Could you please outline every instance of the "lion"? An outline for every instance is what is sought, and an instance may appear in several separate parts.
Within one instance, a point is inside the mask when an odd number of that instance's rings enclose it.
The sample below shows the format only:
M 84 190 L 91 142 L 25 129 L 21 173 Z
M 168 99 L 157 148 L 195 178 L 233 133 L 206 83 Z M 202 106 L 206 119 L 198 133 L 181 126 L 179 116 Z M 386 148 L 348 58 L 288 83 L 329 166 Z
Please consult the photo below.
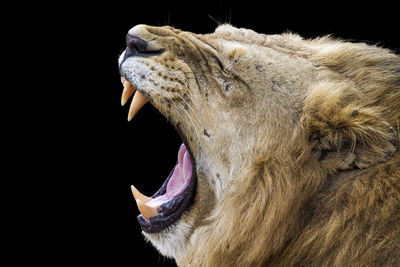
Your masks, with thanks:
M 156 247 L 163 256 L 174 258 L 178 266 L 400 266 L 400 163 L 399 140 L 400 96 L 400 57 L 389 50 L 368 44 L 349 42 L 329 36 L 312 39 L 305 39 L 293 33 L 267 35 L 223 23 L 211 34 L 196 34 L 176 29 L 169 26 L 157 27 L 138 25 L 129 30 L 126 38 L 127 46 L 118 61 L 123 86 L 122 105 L 133 95 L 128 117 L 130 121 L 143 105 L 149 102 L 175 127 L 183 142 L 178 152 L 178 162 L 158 192 L 149 198 L 132 186 L 132 191 L 141 214 L 137 217 L 144 237 Z

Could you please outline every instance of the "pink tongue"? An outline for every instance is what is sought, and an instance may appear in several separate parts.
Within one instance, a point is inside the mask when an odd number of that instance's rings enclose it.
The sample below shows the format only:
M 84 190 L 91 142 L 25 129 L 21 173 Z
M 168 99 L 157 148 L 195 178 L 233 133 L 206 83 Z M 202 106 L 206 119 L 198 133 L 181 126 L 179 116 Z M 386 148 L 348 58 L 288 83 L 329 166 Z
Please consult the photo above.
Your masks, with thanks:
M 162 204 L 181 194 L 189 183 L 191 178 L 192 170 L 192 162 L 189 154 L 184 144 L 182 144 L 179 150 L 178 155 L 178 163 L 175 167 L 173 173 L 170 178 L 168 182 L 165 194 L 153 199 L 146 204 L 153 206 L 157 206 Z
M 186 148 L 183 143 L 179 149 L 178 156 L 178 164 L 175 168 L 173 173 L 167 185 L 166 194 L 167 198 L 172 198 L 182 193 L 190 181 L 191 176 L 192 172 L 192 165 L 189 153 L 188 153 Z

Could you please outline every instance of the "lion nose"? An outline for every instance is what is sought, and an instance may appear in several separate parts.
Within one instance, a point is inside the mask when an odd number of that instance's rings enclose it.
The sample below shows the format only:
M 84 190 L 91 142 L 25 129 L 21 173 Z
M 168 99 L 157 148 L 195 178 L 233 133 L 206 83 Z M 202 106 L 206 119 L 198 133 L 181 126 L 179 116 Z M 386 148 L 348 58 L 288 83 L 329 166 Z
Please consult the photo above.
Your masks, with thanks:
M 164 47 L 162 43 L 158 42 L 158 36 L 148 31 L 149 26 L 143 25 L 137 25 L 130 30 L 126 36 L 126 43 L 127 47 L 119 61 L 119 69 L 121 73 L 121 67 L 127 58 L 132 57 L 149 57 L 161 55 L 165 51 Z
M 134 54 L 146 52 L 147 44 L 147 42 L 140 38 L 136 36 L 129 34 L 127 34 L 126 39 L 127 46 L 131 53 Z

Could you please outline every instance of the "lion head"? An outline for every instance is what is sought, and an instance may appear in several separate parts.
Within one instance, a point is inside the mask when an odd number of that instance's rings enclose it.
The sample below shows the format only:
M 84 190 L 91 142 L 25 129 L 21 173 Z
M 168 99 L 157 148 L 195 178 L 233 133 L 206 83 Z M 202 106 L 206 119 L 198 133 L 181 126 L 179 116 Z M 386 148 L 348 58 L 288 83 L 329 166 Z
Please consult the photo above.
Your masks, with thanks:
M 127 49 L 119 57 L 119 67 L 125 89 L 122 98 L 122 105 L 134 94 L 129 113 L 129 121 L 146 102 L 150 102 L 170 121 L 180 135 L 183 143 L 178 152 L 178 162 L 160 190 L 150 198 L 131 187 L 141 213 L 137 218 L 145 236 L 164 256 L 173 257 L 181 266 L 246 266 L 302 264 L 391 263 L 399 263 L 400 217 L 400 157 L 398 151 L 400 107 L 400 58 L 388 50 L 360 43 L 350 43 L 328 37 L 306 40 L 295 34 L 266 35 L 228 25 L 220 25 L 212 34 L 196 34 L 168 27 L 156 27 L 137 25 L 127 33 Z

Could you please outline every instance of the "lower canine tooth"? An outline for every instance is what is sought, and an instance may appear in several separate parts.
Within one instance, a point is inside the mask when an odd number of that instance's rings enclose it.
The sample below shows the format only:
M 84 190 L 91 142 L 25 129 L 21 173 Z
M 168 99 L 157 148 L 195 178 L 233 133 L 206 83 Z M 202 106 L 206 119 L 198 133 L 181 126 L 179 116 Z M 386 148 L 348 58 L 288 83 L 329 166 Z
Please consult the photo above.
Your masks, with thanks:
M 144 203 L 145 203 L 149 201 L 153 199 L 151 198 L 146 196 L 141 193 L 132 185 L 131 186 L 131 190 L 133 195 L 135 199 L 139 199 Z
M 132 101 L 131 104 L 128 115 L 128 121 L 130 121 L 143 106 L 145 104 L 148 102 L 148 99 L 144 96 L 138 91 L 136 91 Z
M 144 217 L 148 220 L 153 217 L 157 215 L 158 215 L 157 208 L 159 207 L 152 207 L 144 203 L 138 198 L 136 201 L 138 208 L 142 215 Z

